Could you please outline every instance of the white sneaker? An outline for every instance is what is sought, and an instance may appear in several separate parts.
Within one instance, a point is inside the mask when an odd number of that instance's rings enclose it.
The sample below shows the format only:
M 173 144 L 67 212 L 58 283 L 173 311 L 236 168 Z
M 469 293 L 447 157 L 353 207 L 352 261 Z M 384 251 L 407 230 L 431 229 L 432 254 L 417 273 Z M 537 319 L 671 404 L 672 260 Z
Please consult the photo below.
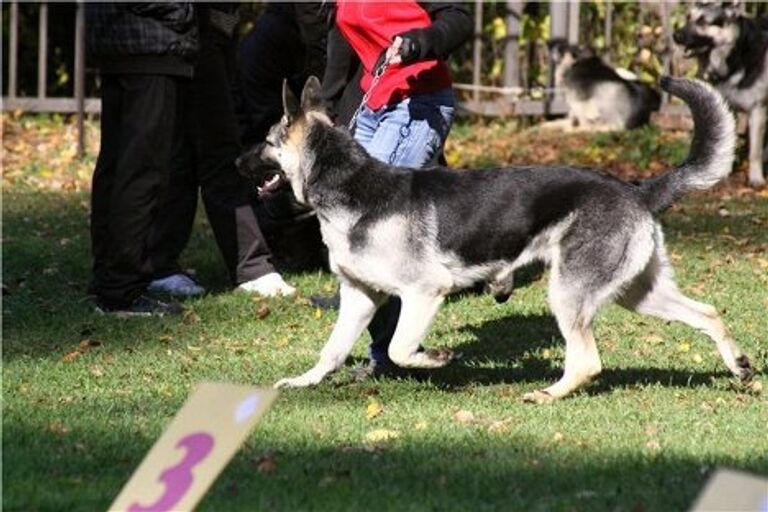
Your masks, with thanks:
M 296 294 L 296 289 L 285 282 L 280 274 L 273 272 L 264 275 L 256 279 L 242 283 L 236 288 L 251 293 L 256 293 L 266 297 L 273 297 L 278 295 L 289 296 Z
M 178 273 L 162 278 L 151 281 L 147 288 L 149 292 L 157 294 L 165 294 L 180 297 L 190 297 L 202 295 L 206 290 L 187 275 L 182 273 Z

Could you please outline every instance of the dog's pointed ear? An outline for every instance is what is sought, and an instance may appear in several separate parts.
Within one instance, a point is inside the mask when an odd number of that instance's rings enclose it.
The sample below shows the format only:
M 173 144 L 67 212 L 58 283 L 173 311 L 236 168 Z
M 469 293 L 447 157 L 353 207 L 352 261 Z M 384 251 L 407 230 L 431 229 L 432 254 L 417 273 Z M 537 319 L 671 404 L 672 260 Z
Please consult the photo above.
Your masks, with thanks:
M 307 80 L 304 86 L 301 97 L 301 109 L 306 112 L 312 110 L 324 110 L 324 103 L 321 92 L 321 84 L 318 78 L 314 76 L 310 76 Z
M 740 0 L 729 0 L 722 3 L 722 7 L 725 14 L 728 19 L 734 19 L 738 17 L 742 12 L 742 6 Z
M 289 122 L 289 123 L 295 120 L 300 115 L 301 111 L 298 100 L 289 87 L 287 80 L 283 80 L 283 89 L 282 93 L 284 113 Z

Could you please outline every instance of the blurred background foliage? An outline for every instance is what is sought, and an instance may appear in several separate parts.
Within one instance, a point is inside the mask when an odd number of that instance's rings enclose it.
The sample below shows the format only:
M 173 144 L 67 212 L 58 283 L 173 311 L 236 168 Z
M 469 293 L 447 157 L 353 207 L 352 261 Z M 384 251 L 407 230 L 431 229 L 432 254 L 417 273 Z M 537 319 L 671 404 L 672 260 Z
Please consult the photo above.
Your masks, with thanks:
M 580 2 L 579 44 L 592 46 L 611 64 L 632 70 L 644 80 L 653 81 L 662 73 L 662 58 L 672 51 L 669 34 L 663 34 L 660 2 L 642 1 L 610 2 L 597 0 Z M 516 37 L 520 46 L 519 63 L 521 86 L 534 91 L 547 85 L 548 67 L 547 41 L 550 35 L 550 2 L 525 2 L 519 15 L 520 29 Z M 47 90 L 50 97 L 73 95 L 74 37 L 75 3 L 49 3 L 49 40 Z M 502 86 L 505 43 L 511 35 L 507 33 L 506 20 L 508 6 L 506 1 L 485 0 L 483 4 L 482 59 L 481 77 L 484 85 Z M 18 96 L 36 96 L 39 3 L 21 2 L 19 6 L 19 91 Z M 470 42 L 455 53 L 451 60 L 457 82 L 471 83 L 473 46 Z M 2 2 L 2 77 L 8 77 L 9 20 L 10 3 Z M 248 30 L 264 8 L 264 2 L 242 2 L 243 31 Z M 683 22 L 686 8 L 684 3 L 667 1 L 672 28 Z M 694 74 L 694 63 L 672 57 L 672 69 L 675 74 Z M 745 9 L 751 16 L 768 14 L 768 2 L 746 2 Z M 86 95 L 96 95 L 97 86 L 94 74 L 89 72 Z M 605 19 L 609 14 L 613 20 L 610 41 L 605 38 Z M 474 14 L 475 2 L 466 2 L 468 9 Z M 7 96 L 7 80 L 3 78 L 3 94 Z

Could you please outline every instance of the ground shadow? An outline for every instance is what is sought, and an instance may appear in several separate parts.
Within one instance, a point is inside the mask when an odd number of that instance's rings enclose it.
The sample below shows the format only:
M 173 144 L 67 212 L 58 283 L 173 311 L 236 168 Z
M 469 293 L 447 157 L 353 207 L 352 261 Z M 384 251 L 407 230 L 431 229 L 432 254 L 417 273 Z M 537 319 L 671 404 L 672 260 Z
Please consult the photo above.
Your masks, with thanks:
M 708 468 L 727 466 L 759 473 L 768 470 L 762 458 L 716 455 L 687 456 L 674 452 L 651 458 L 639 450 L 622 452 L 536 439 L 512 430 L 501 435 L 482 436 L 474 441 L 413 436 L 394 443 L 373 444 L 360 442 L 345 444 L 317 439 L 307 446 L 266 423 L 260 426 L 256 437 L 239 451 L 202 501 L 199 510 L 393 510 L 686 510 L 706 481 Z M 126 426 L 101 430 L 98 426 L 89 432 L 72 431 L 69 435 L 54 437 L 43 429 L 15 423 L 5 425 L 3 474 L 4 488 L 4 510 L 106 510 L 155 440 Z
M 391 369 L 377 374 L 377 378 L 390 379 L 408 378 L 429 383 L 443 390 L 460 392 L 469 386 L 503 384 L 554 382 L 562 376 L 562 362 L 560 357 L 553 359 L 541 357 L 543 349 L 563 347 L 565 342 L 560 335 L 555 319 L 548 315 L 529 315 L 504 317 L 477 325 L 463 326 L 460 330 L 471 334 L 472 340 L 452 348 L 462 356 L 445 368 L 426 370 Z M 629 388 L 656 385 L 687 388 L 712 385 L 712 380 L 731 376 L 728 371 L 704 372 L 662 368 L 634 367 L 604 368 L 601 376 L 583 389 L 590 394 L 603 394 L 619 388 Z M 363 364 L 363 360 L 356 360 L 356 364 Z

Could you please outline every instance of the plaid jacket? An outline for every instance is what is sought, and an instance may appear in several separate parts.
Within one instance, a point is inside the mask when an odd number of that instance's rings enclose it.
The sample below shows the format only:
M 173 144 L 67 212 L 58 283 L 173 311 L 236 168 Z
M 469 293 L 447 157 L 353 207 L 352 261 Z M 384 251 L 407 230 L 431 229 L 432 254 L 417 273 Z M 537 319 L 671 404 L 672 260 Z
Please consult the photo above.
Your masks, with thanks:
M 198 48 L 198 24 L 192 2 L 156 2 L 122 3 L 100 2 L 86 4 L 87 49 L 89 54 L 103 59 L 106 57 L 163 55 L 185 57 L 195 53 Z

